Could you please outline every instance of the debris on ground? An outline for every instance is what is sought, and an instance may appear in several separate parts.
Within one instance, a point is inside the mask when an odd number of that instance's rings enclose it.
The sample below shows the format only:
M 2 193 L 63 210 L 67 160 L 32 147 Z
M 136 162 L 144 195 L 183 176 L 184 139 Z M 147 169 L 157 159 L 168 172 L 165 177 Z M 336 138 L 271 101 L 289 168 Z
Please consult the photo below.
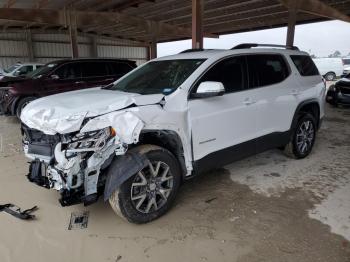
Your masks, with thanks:
M 72 212 L 71 215 L 70 222 L 68 228 L 68 230 L 80 229 L 84 229 L 87 228 L 88 223 L 89 211 L 84 211 L 82 212 Z
M 0 205 L 0 212 L 4 211 L 5 212 L 17 218 L 24 220 L 31 220 L 35 218 L 35 215 L 31 214 L 32 213 L 38 209 L 38 207 L 36 206 L 32 207 L 32 208 L 21 211 L 21 208 L 13 204 L 9 203 L 8 204 Z

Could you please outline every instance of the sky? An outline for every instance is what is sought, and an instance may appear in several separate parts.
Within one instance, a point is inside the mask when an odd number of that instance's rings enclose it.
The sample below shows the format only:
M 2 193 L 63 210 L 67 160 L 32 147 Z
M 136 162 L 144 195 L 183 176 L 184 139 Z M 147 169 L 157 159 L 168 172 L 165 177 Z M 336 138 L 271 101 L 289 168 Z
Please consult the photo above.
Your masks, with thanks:
M 350 23 L 348 23 L 336 20 L 296 26 L 295 33 L 294 45 L 305 51 L 315 55 L 318 57 L 326 57 L 338 50 L 344 56 L 350 54 Z M 225 35 L 220 36 L 218 39 L 208 38 L 204 38 L 204 48 L 228 49 L 240 43 L 257 43 L 280 44 L 285 44 L 287 28 L 283 26 L 283 28 L 270 29 L 250 32 Z M 178 41 L 158 44 L 157 49 L 158 57 L 175 54 L 186 49 L 191 49 L 191 40 L 185 40 L 183 41 Z

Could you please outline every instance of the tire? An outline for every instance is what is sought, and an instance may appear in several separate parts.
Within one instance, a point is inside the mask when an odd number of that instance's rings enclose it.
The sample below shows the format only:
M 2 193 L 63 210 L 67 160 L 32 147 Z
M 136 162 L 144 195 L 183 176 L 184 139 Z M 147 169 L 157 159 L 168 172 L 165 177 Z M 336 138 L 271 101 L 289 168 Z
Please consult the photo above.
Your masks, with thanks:
M 152 181 L 152 171 L 150 165 L 146 166 L 143 170 L 133 176 L 123 183 L 118 189 L 114 191 L 109 199 L 110 204 L 115 213 L 130 222 L 138 224 L 146 223 L 154 220 L 165 214 L 171 207 L 174 201 L 181 182 L 181 171 L 177 160 L 172 153 L 165 149 L 158 146 L 150 145 L 143 145 L 138 148 L 139 152 L 146 155 L 153 167 L 153 174 L 157 173 L 158 175 L 163 174 L 162 176 L 154 176 L 153 179 L 158 181 Z M 165 181 L 161 182 L 162 178 Z
M 316 130 L 317 130 L 315 117 L 308 113 L 301 116 L 300 117 L 294 130 L 290 142 L 286 145 L 285 152 L 288 156 L 296 159 L 300 159 L 304 158 L 308 156 L 312 150 L 316 137 Z
M 19 120 L 20 118 L 20 116 L 22 111 L 24 107 L 32 101 L 36 99 L 36 97 L 26 97 L 22 99 L 18 102 L 18 104 L 16 108 L 16 115 Z
M 325 75 L 325 79 L 328 81 L 333 81 L 337 78 L 336 77 L 335 73 L 331 72 L 329 72 Z

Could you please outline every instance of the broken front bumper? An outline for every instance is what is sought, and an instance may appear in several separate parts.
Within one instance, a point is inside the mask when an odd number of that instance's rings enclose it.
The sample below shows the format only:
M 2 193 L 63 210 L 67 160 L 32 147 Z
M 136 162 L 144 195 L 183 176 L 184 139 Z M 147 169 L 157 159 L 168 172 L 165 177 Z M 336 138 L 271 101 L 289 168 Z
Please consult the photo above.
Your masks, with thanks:
M 102 193 L 100 188 L 103 188 L 105 180 L 104 172 L 111 162 L 116 152 L 124 153 L 119 144 L 116 144 L 110 133 L 104 133 L 104 130 L 94 132 L 92 136 L 87 138 L 85 136 L 75 139 L 78 134 L 63 135 L 47 135 L 37 130 L 31 129 L 23 125 L 22 128 L 23 138 L 23 146 L 26 156 L 32 160 L 30 166 L 28 178 L 31 182 L 46 188 L 53 188 L 61 193 L 60 203 L 64 206 L 80 203 L 89 204 L 97 200 L 98 196 Z

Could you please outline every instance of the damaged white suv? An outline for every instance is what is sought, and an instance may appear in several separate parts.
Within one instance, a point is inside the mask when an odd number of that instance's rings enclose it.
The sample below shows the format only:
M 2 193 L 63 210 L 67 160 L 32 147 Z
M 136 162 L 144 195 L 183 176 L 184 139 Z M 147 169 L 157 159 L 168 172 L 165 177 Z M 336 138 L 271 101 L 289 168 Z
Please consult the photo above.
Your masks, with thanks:
M 235 160 L 273 148 L 285 148 L 296 158 L 306 157 L 312 149 L 319 126 L 324 115 L 325 86 L 311 58 L 296 48 L 255 48 L 257 44 L 242 44 L 230 50 L 187 50 L 177 55 L 155 59 L 141 66 L 109 86 L 59 94 L 36 100 L 25 107 L 21 116 L 24 152 L 31 161 L 28 179 L 42 186 L 60 191 L 61 195 L 60 203 L 64 206 L 78 203 L 91 204 L 103 195 L 105 201 L 109 200 L 114 212 L 133 223 L 146 223 L 164 214 L 174 201 L 181 181 L 201 172 L 230 163 Z

